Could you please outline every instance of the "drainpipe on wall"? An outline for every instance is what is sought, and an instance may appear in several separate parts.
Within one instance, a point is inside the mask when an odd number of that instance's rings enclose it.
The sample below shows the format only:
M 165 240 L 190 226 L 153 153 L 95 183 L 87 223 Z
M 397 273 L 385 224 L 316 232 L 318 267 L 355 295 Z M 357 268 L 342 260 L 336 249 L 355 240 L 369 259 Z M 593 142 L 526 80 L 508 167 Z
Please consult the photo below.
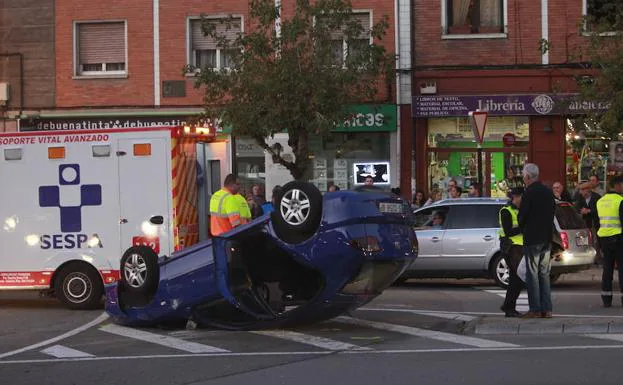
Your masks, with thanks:
M 547 42 L 549 40 L 548 27 L 549 29 L 548 16 L 549 18 L 548 11 L 548 0 L 541 0 L 541 27 L 542 31 L 541 34 L 541 38 L 543 42 Z M 547 50 L 542 53 L 542 65 L 549 65 L 549 51 Z
M 160 63 L 159 40 L 159 0 L 153 0 L 153 49 L 154 63 L 153 67 L 154 75 L 154 106 L 159 107 L 161 103 L 160 96 Z

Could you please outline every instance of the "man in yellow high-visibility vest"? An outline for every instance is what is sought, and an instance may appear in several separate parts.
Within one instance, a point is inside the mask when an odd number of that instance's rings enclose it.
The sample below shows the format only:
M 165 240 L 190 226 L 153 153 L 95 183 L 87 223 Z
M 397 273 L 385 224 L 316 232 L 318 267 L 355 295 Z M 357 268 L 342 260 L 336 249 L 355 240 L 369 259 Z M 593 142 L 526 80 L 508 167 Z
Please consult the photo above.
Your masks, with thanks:
M 519 227 L 518 214 L 522 196 L 524 189 L 521 187 L 517 187 L 510 190 L 509 196 L 510 202 L 500 210 L 499 215 L 500 228 L 499 232 L 502 254 L 506 262 L 509 272 L 509 283 L 504 302 L 501 308 L 506 317 L 520 317 L 523 315 L 516 310 L 516 303 L 519 296 L 524 287 L 524 283 L 518 275 L 517 270 L 523 256 L 523 236 Z
M 612 285 L 615 263 L 619 266 L 619 283 L 622 294 L 621 300 L 623 305 L 623 237 L 622 233 L 623 213 L 623 195 L 623 176 L 615 176 L 610 183 L 610 189 L 602 198 L 597 201 L 597 211 L 599 222 L 599 228 L 597 233 L 602 251 L 603 264 L 603 268 L 601 288 L 601 296 L 604 307 L 611 307 L 613 295 Z
M 224 187 L 213 194 L 210 200 L 210 231 L 212 236 L 216 236 L 228 231 L 242 224 L 241 213 L 241 204 L 239 200 L 236 196 L 238 193 L 240 185 L 238 179 L 232 173 L 225 177 Z

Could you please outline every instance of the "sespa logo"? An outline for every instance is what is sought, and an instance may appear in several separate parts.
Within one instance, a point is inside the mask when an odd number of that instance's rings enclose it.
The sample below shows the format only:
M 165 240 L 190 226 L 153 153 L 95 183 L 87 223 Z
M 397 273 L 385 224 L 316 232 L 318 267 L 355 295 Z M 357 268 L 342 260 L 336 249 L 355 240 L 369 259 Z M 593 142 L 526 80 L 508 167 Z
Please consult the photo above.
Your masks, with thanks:
M 88 247 L 88 248 L 103 247 L 101 242 L 97 234 L 93 234 L 90 238 L 85 234 L 82 233 L 82 207 L 87 206 L 102 206 L 102 189 L 100 184 L 80 184 L 80 165 L 76 164 L 61 164 L 58 169 L 59 185 L 39 186 L 39 207 L 57 207 L 60 211 L 60 226 L 62 234 L 41 235 L 40 240 L 40 247 L 43 249 L 70 249 Z M 61 187 L 71 187 L 79 190 L 80 200 L 78 204 L 68 204 L 62 202 L 60 193 Z

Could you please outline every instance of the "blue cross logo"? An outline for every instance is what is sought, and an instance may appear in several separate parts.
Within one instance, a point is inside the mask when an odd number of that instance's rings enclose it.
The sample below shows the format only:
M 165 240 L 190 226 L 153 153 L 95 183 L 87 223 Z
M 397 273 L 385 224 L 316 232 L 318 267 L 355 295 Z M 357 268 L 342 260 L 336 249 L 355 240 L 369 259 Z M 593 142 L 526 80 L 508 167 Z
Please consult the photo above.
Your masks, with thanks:
M 79 186 L 80 190 L 80 204 L 76 206 L 65 206 L 61 205 L 60 196 L 60 189 L 58 185 L 44 186 L 39 186 L 39 203 L 40 207 L 58 207 L 60 210 L 61 226 L 61 232 L 65 233 L 70 232 L 80 232 L 82 228 L 81 208 L 84 206 L 98 206 L 102 204 L 101 184 L 90 184 L 80 185 L 80 166 L 77 164 L 63 164 L 59 166 L 58 174 L 60 186 Z

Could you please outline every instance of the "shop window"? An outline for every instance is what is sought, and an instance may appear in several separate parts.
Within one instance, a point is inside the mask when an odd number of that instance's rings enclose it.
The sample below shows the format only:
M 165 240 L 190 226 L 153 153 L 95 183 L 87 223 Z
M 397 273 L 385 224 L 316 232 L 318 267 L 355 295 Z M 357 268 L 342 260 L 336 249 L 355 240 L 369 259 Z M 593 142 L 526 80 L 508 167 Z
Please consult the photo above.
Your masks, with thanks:
M 504 22 L 506 9 L 506 0 L 442 0 L 442 8 L 446 15 L 445 20 L 444 32 L 448 35 L 475 35 L 476 38 L 478 34 L 501 34 L 505 32 Z
M 126 21 L 116 21 L 114 22 L 79 22 L 75 24 L 75 35 L 76 45 L 75 49 L 76 65 L 75 71 L 76 75 L 90 76 L 127 75 L 126 61 L 127 56 L 126 51 L 127 44 Z
M 613 32 L 623 30 L 623 5 L 620 1 L 602 0 L 583 0 L 583 14 L 586 18 L 586 22 L 585 29 L 589 32 L 595 31 L 606 32 L 606 31 Z
M 214 37 L 205 35 L 202 26 L 203 19 L 190 19 L 188 23 L 189 33 L 189 57 L 188 61 L 189 65 L 198 69 L 204 68 L 215 69 L 232 69 L 234 65 L 231 60 L 231 52 L 220 48 L 217 41 Z M 223 37 L 229 42 L 233 42 L 242 30 L 242 19 L 239 17 L 231 19 L 209 19 L 208 23 L 212 24 L 218 37 Z
M 440 148 L 455 148 L 476 147 L 471 123 L 467 117 L 453 117 L 451 118 L 434 118 L 428 119 L 428 146 Z M 487 125 L 483 143 L 483 147 L 505 147 L 504 140 L 504 136 L 508 134 L 512 135 L 513 141 L 512 146 L 515 147 L 527 146 L 529 138 L 529 121 L 528 117 L 492 117 L 490 116 L 487 121 Z

